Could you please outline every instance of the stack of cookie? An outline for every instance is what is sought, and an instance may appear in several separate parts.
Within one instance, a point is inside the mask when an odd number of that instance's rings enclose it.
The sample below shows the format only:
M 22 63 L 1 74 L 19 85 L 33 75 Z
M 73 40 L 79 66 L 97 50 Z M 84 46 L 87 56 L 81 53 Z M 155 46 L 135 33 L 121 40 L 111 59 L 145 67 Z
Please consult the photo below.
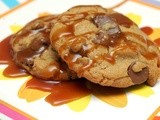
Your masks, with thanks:
M 112 10 L 108 10 L 100 6 L 92 5 L 94 6 L 78 6 L 74 7 L 63 13 L 55 16 L 51 15 L 45 17 L 39 18 L 29 23 L 22 29 L 14 35 L 11 41 L 12 50 L 13 56 L 13 60 L 20 66 L 27 70 L 28 72 L 37 77 L 46 80 L 73 80 L 77 78 L 85 78 L 91 82 L 99 84 L 103 86 L 109 86 L 123 88 L 138 84 L 147 83 L 151 86 L 155 85 L 159 76 L 159 50 L 157 46 L 151 41 L 149 39 L 146 34 L 143 33 L 133 21 L 123 15 Z

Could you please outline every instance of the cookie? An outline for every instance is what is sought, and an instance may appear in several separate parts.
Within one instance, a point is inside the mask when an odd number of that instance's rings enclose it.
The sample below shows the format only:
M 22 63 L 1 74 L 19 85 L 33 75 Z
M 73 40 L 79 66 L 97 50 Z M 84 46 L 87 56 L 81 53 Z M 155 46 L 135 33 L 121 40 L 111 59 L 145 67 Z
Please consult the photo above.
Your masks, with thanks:
M 159 51 L 157 46 L 148 38 L 146 34 L 141 31 L 135 23 L 128 18 L 123 15 L 112 10 L 108 10 L 100 6 L 93 5 L 91 6 L 77 6 L 70 9 L 62 14 L 59 19 L 54 26 L 51 31 L 50 37 L 51 43 L 61 57 L 67 64 L 69 68 L 77 73 L 78 77 L 83 77 L 92 82 L 99 84 L 103 86 L 109 86 L 123 88 L 139 84 L 146 82 L 151 86 L 155 85 L 159 76 L 159 67 L 158 63 L 159 59 Z
M 43 17 L 39 18 L 38 18 L 34 20 L 29 23 L 23 28 L 15 34 L 13 36 L 11 42 L 13 59 L 17 65 L 18 65 L 27 70 L 32 75 L 45 80 L 67 80 L 74 79 L 76 75 L 74 72 L 69 70 L 67 66 L 61 59 L 57 53 L 54 48 L 51 48 L 49 35 L 50 35 L 51 28 L 54 24 L 56 22 L 57 16 L 51 15 Z

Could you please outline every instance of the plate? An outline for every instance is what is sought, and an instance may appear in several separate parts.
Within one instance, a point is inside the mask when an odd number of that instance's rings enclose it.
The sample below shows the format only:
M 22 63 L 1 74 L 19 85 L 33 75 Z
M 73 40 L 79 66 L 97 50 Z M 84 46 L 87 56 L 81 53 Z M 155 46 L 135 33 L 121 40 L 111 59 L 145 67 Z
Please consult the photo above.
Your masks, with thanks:
M 61 120 L 68 119 L 72 120 L 74 119 L 78 120 L 87 119 L 110 119 L 114 120 L 121 119 L 126 120 L 130 119 L 131 120 L 160 119 L 160 79 L 158 82 L 153 88 L 144 84 L 142 85 L 131 87 L 131 88 L 115 90 L 116 89 L 106 90 L 105 97 L 92 93 L 84 97 L 74 101 L 58 106 L 53 106 L 48 103 L 44 100 L 48 93 L 37 90 L 32 89 L 28 89 L 24 90 L 23 87 L 26 82 L 31 76 L 15 78 L 5 77 L 3 74 L 4 69 L 7 67 L 7 64 L 1 64 L 0 67 L 0 119 L 4 120 L 8 119 L 15 119 L 19 120 L 24 119 L 35 119 L 44 120 L 49 119 Z M 0 9 L 0 39 L 1 41 L 8 36 L 15 33 L 20 29 L 28 22 L 32 20 L 37 17 L 49 14 L 56 14 L 61 13 L 65 11 L 71 7 L 77 5 L 92 5 L 96 4 L 101 5 L 106 8 L 113 8 L 117 11 L 124 14 L 137 23 L 138 26 L 142 28 L 148 28 L 152 30 L 149 34 L 148 32 L 150 38 L 158 43 L 160 36 L 160 27 L 159 23 L 160 17 L 160 8 L 157 6 L 160 2 L 155 0 L 147 2 L 147 0 L 133 0 L 129 1 L 123 0 L 91 0 L 93 1 L 85 0 L 78 1 L 72 0 L 47 0 L 43 1 L 41 0 L 37 1 L 29 0 L 13 0 L 13 2 L 6 2 L 0 1 L 1 8 Z M 0 54 L 1 55 L 3 51 L 1 49 Z

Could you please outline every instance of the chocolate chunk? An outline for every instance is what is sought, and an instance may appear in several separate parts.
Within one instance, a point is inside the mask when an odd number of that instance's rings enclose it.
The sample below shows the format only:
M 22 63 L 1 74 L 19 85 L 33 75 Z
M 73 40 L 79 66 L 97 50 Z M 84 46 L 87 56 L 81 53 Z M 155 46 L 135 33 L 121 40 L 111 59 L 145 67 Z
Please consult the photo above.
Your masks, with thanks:
M 98 28 L 99 26 L 101 30 L 97 33 L 96 38 L 92 41 L 95 43 L 107 46 L 112 46 L 116 43 L 117 43 L 118 40 L 121 35 L 121 31 L 117 23 L 110 17 L 106 15 L 98 15 L 93 18 L 94 25 L 95 23 Z
M 128 74 L 131 79 L 133 82 L 133 83 L 138 84 L 144 83 L 149 77 L 149 68 L 147 67 L 143 68 L 142 71 L 138 72 L 134 72 L 132 68 L 134 66 L 135 62 L 131 64 L 128 68 Z
M 118 31 L 117 28 L 112 28 L 114 29 L 110 29 L 107 31 L 99 31 L 96 35 L 96 37 L 93 41 L 94 43 L 106 46 L 114 46 L 118 44 L 120 42 L 121 38 L 119 38 L 123 36 L 123 34 L 119 33 L 117 34 L 116 32 Z
M 101 27 L 107 23 L 113 23 L 113 20 L 111 19 L 112 18 L 106 15 L 96 15 L 93 19 L 94 24 L 98 26 L 96 27 Z
M 108 31 L 101 31 L 96 34 L 96 38 L 94 39 L 93 40 L 94 43 L 99 44 L 105 46 L 114 46 L 118 44 L 121 40 L 121 38 L 119 38 L 123 36 L 123 34 L 115 34 L 111 32 L 114 32 L 114 30 L 112 30 L 111 29 L 110 34 L 108 34 Z
M 97 15 L 93 20 L 96 25 L 102 29 L 102 30 L 107 31 L 108 35 L 113 35 L 121 33 L 121 31 L 117 23 L 115 22 L 117 21 L 113 21 L 115 20 L 110 17 L 106 15 Z

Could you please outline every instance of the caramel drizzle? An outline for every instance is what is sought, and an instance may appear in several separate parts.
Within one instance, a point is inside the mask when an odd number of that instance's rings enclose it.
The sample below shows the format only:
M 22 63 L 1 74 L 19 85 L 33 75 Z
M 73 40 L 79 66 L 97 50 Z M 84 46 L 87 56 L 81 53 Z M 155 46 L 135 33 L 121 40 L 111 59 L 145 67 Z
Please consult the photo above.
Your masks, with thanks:
M 34 65 L 34 59 L 40 56 L 45 52 L 47 52 L 50 48 L 50 40 L 49 36 L 52 25 L 52 22 L 54 25 L 54 22 L 58 19 L 54 19 L 58 17 L 58 16 L 53 15 L 49 15 L 49 16 L 42 17 L 34 20 L 30 22 L 21 30 L 16 34 L 14 35 L 12 41 L 13 39 L 14 44 L 20 40 L 28 36 L 31 37 L 32 40 L 28 47 L 19 51 L 14 53 L 14 61 L 18 61 L 17 64 L 21 63 L 24 64 L 29 67 L 25 67 L 25 69 L 27 69 L 30 73 L 30 68 L 32 68 Z M 56 80 L 61 79 L 62 76 L 67 76 L 66 69 L 63 64 L 61 65 L 60 65 L 53 61 L 54 62 L 52 62 L 42 70 L 36 71 L 36 73 L 33 69 L 33 73 L 35 74 L 39 74 L 37 75 L 40 76 L 44 79 L 52 79 Z M 69 78 L 65 77 L 64 80 L 66 80 Z M 57 61 L 59 60 L 58 58 Z M 21 64 L 20 65 L 21 67 Z M 32 71 L 31 72 L 32 74 Z
M 91 93 L 90 92 L 88 89 L 87 90 L 84 84 L 81 84 L 85 82 L 86 81 L 82 80 L 78 81 L 78 83 L 74 83 L 73 81 L 67 82 L 62 82 L 64 83 L 53 81 L 41 81 L 40 79 L 34 78 L 30 80 L 29 80 L 26 85 L 27 88 L 31 88 L 38 89 L 44 91 L 51 92 L 51 94 L 45 100 L 53 105 L 58 105 L 66 103 L 79 98 L 87 95 Z M 11 57 L 10 52 L 11 47 L 9 43 L 11 38 L 11 36 L 10 36 L 4 40 L 0 42 L 0 51 L 4 51 L 4 54 L 1 54 L 0 59 L 0 64 L 4 64 L 8 63 L 10 67 L 12 61 L 12 64 L 17 67 L 13 62 Z M 91 88 L 94 95 L 97 92 L 104 93 L 106 90 L 99 91 L 99 87 L 98 89 L 94 89 L 96 88 L 92 86 L 92 88 Z M 115 56 L 116 52 L 116 50 L 107 58 L 111 59 Z M 84 48 L 84 50 L 90 51 L 91 49 L 95 47 L 91 46 L 93 47 Z M 152 42 L 148 42 L 147 44 L 148 46 L 153 44 Z M 136 46 L 128 46 L 134 50 Z M 125 47 L 121 46 L 123 47 L 117 48 L 116 48 L 117 50 L 125 48 Z M 94 62 L 92 60 L 91 63 L 86 66 L 87 67 Z M 17 68 L 13 67 L 14 68 L 10 70 L 14 71 Z M 18 74 L 14 77 L 19 77 L 20 75 Z M 66 91 L 64 90 L 69 90 L 66 95 Z M 72 62 L 76 62 L 77 59 L 74 59 L 76 60 Z M 73 90 L 74 94 L 73 96 L 72 92 Z M 60 91 L 58 92 L 55 94 L 56 91 Z M 79 81 L 83 81 L 82 83 Z M 119 90 L 115 92 L 117 93 Z M 9 73 L 4 73 L 7 74 Z M 71 90 L 69 89 L 72 88 Z M 158 38 L 157 40 L 159 40 Z M 19 67 L 18 69 L 20 69 Z M 20 70 L 19 72 L 21 72 Z M 77 89 L 78 87 L 78 91 Z M 127 44 L 126 45 L 127 47 Z M 65 86 L 67 87 L 64 87 Z
M 7 77 L 19 77 L 25 76 L 29 75 L 25 72 L 27 71 L 23 69 L 16 65 L 15 64 L 15 63 L 12 59 L 11 53 L 10 49 L 11 51 L 11 45 L 9 44 L 12 37 L 12 35 L 11 35 L 4 40 L 0 42 L 0 51 L 5 51 L 1 53 L 0 58 L 0 64 L 8 64 L 7 68 L 3 71 L 3 74 Z
M 80 23 L 81 19 L 88 19 L 84 17 L 86 17 L 87 13 L 80 13 L 85 15 L 81 15 L 82 17 L 75 21 L 75 22 L 71 19 L 77 15 L 68 15 L 71 20 L 70 23 L 72 24 L 68 24 L 68 20 L 65 24 L 64 20 L 62 23 L 66 26 L 64 27 L 59 29 L 54 33 L 52 34 L 52 38 L 51 38 L 54 45 L 57 41 L 57 40 L 63 37 L 65 40 L 62 46 L 61 45 L 58 52 L 62 55 L 62 52 L 63 54 L 64 50 L 68 50 L 68 52 L 64 55 L 63 59 L 67 62 L 70 68 L 70 69 L 74 69 L 73 64 L 73 63 L 80 64 L 79 59 L 80 58 L 86 57 L 88 53 L 89 53 L 97 47 L 98 45 L 95 44 L 91 45 L 91 47 L 85 50 L 86 49 L 81 49 L 80 51 L 73 53 L 70 50 L 75 44 L 87 41 L 88 37 L 86 36 L 95 32 L 92 32 L 81 35 L 78 36 L 74 35 L 74 29 L 77 24 Z M 140 52 L 145 58 L 150 60 L 153 59 L 158 56 L 157 54 L 153 52 L 150 52 L 146 49 L 151 45 L 153 45 L 151 41 L 147 40 L 146 40 L 139 35 L 133 33 L 127 32 L 123 32 L 125 33 L 121 33 L 118 39 L 119 40 L 113 40 L 112 44 L 110 44 L 107 46 L 104 47 L 111 47 L 114 49 L 110 52 L 112 53 L 107 53 L 102 56 L 99 56 L 95 58 L 92 60 L 88 61 L 88 63 L 84 65 L 82 65 L 79 68 L 78 76 L 82 76 L 81 75 L 83 71 L 88 69 L 96 62 L 101 59 L 105 60 L 112 64 L 116 63 L 115 62 L 115 56 L 116 56 L 118 51 L 124 50 L 128 48 L 135 52 L 140 51 L 137 49 L 142 49 L 143 47 L 145 52 L 141 51 Z M 108 15 L 110 16 L 117 21 L 119 25 L 122 25 L 126 27 L 130 27 L 133 23 L 132 21 L 122 15 L 118 13 L 113 13 L 115 14 Z M 143 43 L 141 44 L 147 44 L 146 47 L 139 45 L 141 47 L 137 47 L 137 43 L 130 41 L 125 37 L 128 35 L 132 36 L 135 38 L 139 40 Z
M 91 94 L 91 92 L 86 86 L 86 80 L 84 79 L 79 79 L 72 81 L 73 80 L 67 81 L 56 81 L 50 80 L 46 81 L 38 78 L 32 77 L 34 78 L 29 79 L 26 84 L 24 90 L 29 89 L 37 89 L 43 91 L 49 92 L 50 94 L 45 98 L 46 102 L 47 102 L 55 106 L 67 103 L 74 100 L 81 98 L 90 94 Z M 20 77 L 28 75 L 25 70 L 17 66 L 12 60 L 12 58 L 10 52 L 11 48 L 10 43 L 9 45 L 12 36 L 7 37 L 7 38 L 0 42 L 0 50 L 1 50 L 5 51 L 1 54 L 0 59 L 0 64 L 8 64 L 8 67 L 4 70 L 3 75 L 10 78 L 16 77 Z

